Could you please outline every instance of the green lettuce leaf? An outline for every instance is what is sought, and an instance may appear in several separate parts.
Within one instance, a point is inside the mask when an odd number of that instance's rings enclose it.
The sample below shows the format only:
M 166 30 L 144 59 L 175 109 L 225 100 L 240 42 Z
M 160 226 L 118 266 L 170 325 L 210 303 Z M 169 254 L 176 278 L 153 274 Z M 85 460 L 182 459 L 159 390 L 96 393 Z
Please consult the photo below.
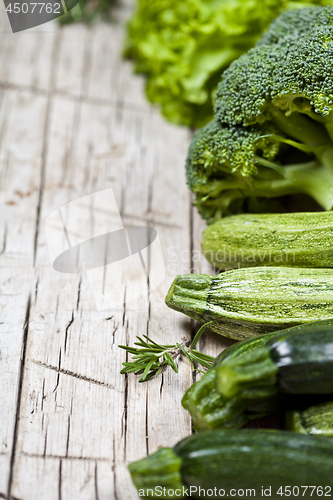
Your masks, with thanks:
M 192 127 L 201 127 L 213 118 L 213 103 L 214 93 L 222 71 L 235 59 L 248 50 L 255 44 L 262 33 L 283 10 L 308 6 L 333 4 L 333 0 L 314 0 L 305 2 L 280 0 L 137 0 L 136 9 L 128 24 L 127 35 L 124 48 L 124 55 L 135 60 L 135 71 L 147 75 L 146 93 L 149 100 L 159 105 L 164 116 L 171 122 Z

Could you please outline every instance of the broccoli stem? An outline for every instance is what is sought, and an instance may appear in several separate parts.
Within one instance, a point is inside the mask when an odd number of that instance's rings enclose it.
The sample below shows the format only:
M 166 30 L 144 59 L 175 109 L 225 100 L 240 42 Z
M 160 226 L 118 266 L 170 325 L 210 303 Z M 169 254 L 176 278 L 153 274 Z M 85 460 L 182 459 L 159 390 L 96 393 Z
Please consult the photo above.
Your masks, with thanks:
M 275 107 L 271 106 L 270 113 L 273 117 L 272 120 L 283 133 L 300 141 L 307 145 L 314 146 L 322 145 L 331 143 L 330 138 L 323 125 L 297 112 L 293 112 L 290 116 L 286 116 L 285 113 Z
M 273 198 L 298 193 L 307 194 L 317 201 L 325 210 L 331 210 L 333 207 L 333 190 L 328 187 L 333 185 L 333 146 L 325 149 L 320 159 L 316 159 L 305 163 L 294 165 L 285 165 L 279 169 L 280 178 L 266 178 L 247 177 L 239 178 L 238 182 L 233 185 L 221 182 L 218 189 L 216 182 L 214 192 L 197 200 L 197 206 L 202 208 L 206 207 L 225 214 L 232 202 L 236 200 L 254 196 L 268 198 Z
M 283 167 L 285 172 L 284 179 L 291 181 L 295 191 L 295 185 L 299 191 L 307 194 L 313 197 L 324 209 L 329 210 L 333 209 L 333 190 L 328 187 L 333 185 L 333 121 L 331 118 L 325 122 L 325 127 L 321 122 L 317 122 L 297 112 L 293 112 L 288 118 L 282 111 L 272 107 L 273 122 L 286 134 L 298 140 L 307 145 L 314 146 L 312 151 L 318 161 L 297 165 L 287 166 Z
M 321 158 L 322 163 L 316 161 L 301 165 L 294 165 L 286 168 L 286 178 L 303 193 L 307 194 L 314 198 L 325 210 L 331 210 L 333 207 L 333 189 L 329 187 L 333 185 L 333 147 L 327 149 Z
M 297 193 L 301 193 L 309 195 L 313 198 L 326 210 L 331 210 L 333 207 L 333 190 L 328 187 L 333 185 L 333 147 L 326 149 L 320 160 L 315 160 L 306 163 L 294 165 L 287 165 L 283 167 L 284 173 L 284 177 L 280 179 L 269 180 L 253 179 L 252 192 L 247 192 L 244 196 L 249 196 L 253 195 L 261 197 L 277 197 Z
M 328 121 L 325 123 L 325 127 L 329 135 L 332 142 L 333 142 L 333 115 L 332 117 L 333 113 L 331 113 L 331 114 Z

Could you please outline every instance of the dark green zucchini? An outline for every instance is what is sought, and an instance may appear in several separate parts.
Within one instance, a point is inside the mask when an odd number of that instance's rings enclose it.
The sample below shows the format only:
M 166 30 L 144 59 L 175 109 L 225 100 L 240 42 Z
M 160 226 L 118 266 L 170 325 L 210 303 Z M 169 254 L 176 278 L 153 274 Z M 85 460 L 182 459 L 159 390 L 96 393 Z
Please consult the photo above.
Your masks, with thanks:
M 293 331 L 282 331 L 267 342 L 265 346 L 222 364 L 216 368 L 216 386 L 219 393 L 228 398 L 236 397 L 248 399 L 262 397 L 270 397 L 278 392 L 293 394 L 333 394 L 333 330 L 332 325 L 325 322 L 316 326 L 308 325 Z
M 286 428 L 290 430 L 304 434 L 318 435 L 328 437 L 333 437 L 333 401 L 329 401 L 318 405 L 312 406 L 305 409 L 289 411 L 286 414 Z
M 216 368 L 223 365 L 232 359 L 241 357 L 245 354 L 265 346 L 269 341 L 282 333 L 284 334 L 296 332 L 305 333 L 310 331 L 314 332 L 325 325 L 331 326 L 333 332 L 333 319 L 312 323 L 307 325 L 294 327 L 283 331 L 266 334 L 245 341 L 239 342 L 227 348 L 217 357 L 209 371 L 203 375 L 199 381 L 194 383 L 185 393 L 182 399 L 182 404 L 185 409 L 189 411 L 192 417 L 194 429 L 198 432 L 221 427 L 237 428 L 241 427 L 250 419 L 256 419 L 285 409 L 291 403 L 290 407 L 294 408 L 291 401 L 286 398 L 284 394 L 278 394 L 266 399 L 260 399 L 256 401 L 243 399 L 236 397 L 230 399 L 217 392 L 215 381 L 217 371 Z M 298 405 L 294 407 L 299 408 L 303 401 L 297 400 Z
M 208 226 L 204 231 L 202 237 L 202 250 L 207 260 L 220 269 L 228 269 L 242 267 L 267 266 L 320 267 L 333 267 L 333 256 L 332 252 L 333 236 L 333 212 L 322 212 L 273 214 L 243 214 L 226 217 Z
M 169 307 L 203 323 L 211 322 L 209 328 L 222 335 L 240 340 L 261 334 L 333 317 L 333 269 L 321 269 L 282 267 L 258 267 L 245 269 L 233 270 L 214 276 L 193 274 L 177 276 L 172 284 L 166 297 L 166 303 Z
M 263 346 L 277 333 L 270 333 L 237 343 L 224 350 L 216 359 L 212 368 L 187 390 L 182 399 L 182 404 L 185 409 L 189 411 L 192 417 L 194 429 L 198 432 L 219 427 L 238 428 L 246 424 L 249 418 L 259 418 L 275 412 L 284 407 L 282 404 L 282 398 L 276 396 L 264 402 L 258 402 L 258 406 L 254 406 L 254 402 L 249 402 L 235 398 L 228 399 L 217 392 L 215 385 L 216 367 L 231 359 L 238 357 L 253 350 Z
M 140 496 L 154 496 L 162 498 L 180 498 L 190 496 L 197 498 L 209 497 L 215 499 L 229 496 L 237 499 L 253 496 L 263 498 L 263 488 L 272 500 L 281 499 L 281 491 L 298 489 L 302 498 L 317 498 L 322 492 L 331 494 L 333 459 L 331 440 L 285 431 L 249 430 L 216 430 L 193 435 L 185 439 L 172 448 L 163 448 L 143 460 L 130 464 L 129 469 L 134 483 Z

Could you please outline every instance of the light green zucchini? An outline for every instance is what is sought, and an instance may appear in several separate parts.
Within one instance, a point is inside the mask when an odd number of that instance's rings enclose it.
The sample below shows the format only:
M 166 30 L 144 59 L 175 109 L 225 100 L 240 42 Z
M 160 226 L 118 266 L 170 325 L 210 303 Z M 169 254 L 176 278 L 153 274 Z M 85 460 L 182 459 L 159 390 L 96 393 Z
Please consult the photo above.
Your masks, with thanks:
M 333 401 L 329 401 L 318 405 L 312 406 L 302 410 L 287 411 L 286 416 L 286 429 L 305 434 L 318 435 L 328 437 L 333 437 Z
M 296 397 L 287 398 L 285 394 L 280 393 L 266 399 L 252 400 L 246 400 L 236 397 L 229 399 L 218 392 L 216 388 L 216 379 L 217 367 L 227 364 L 232 360 L 246 355 L 263 347 L 274 339 L 279 337 L 282 332 L 274 332 L 249 339 L 242 342 L 238 342 L 224 350 L 215 360 L 211 368 L 196 382 L 186 391 L 182 399 L 182 406 L 191 413 L 194 429 L 198 432 L 218 428 L 240 428 L 250 419 L 255 419 L 286 409 L 305 410 L 308 406 L 326 402 L 322 397 L 311 396 L 311 398 L 307 395 L 301 398 Z M 295 327 L 283 331 L 283 336 L 297 332 L 307 334 L 311 332 L 320 334 L 327 326 L 333 333 L 333 319 L 331 319 Z M 297 419 L 298 412 L 291 412 L 288 417 Z M 332 420 L 330 424 L 333 432 L 333 407 L 332 410 Z M 290 430 L 297 430 L 291 427 Z
M 239 342 L 233 345 L 224 350 L 216 359 L 212 367 L 196 382 L 186 391 L 182 399 L 182 404 L 184 408 L 190 412 L 193 422 L 193 428 L 198 432 L 221 427 L 226 428 L 239 428 L 246 424 L 249 419 L 253 419 L 268 415 L 284 408 L 282 398 L 276 395 L 266 401 L 250 402 L 236 398 L 228 399 L 217 392 L 215 385 L 217 366 L 227 362 L 232 359 L 236 358 L 263 346 L 276 334 L 270 333 Z
M 333 317 L 333 269 L 281 267 L 255 267 L 228 271 L 215 276 L 196 274 L 183 275 L 177 276 L 172 284 L 166 297 L 166 303 L 169 307 L 203 323 L 211 322 L 210 329 L 224 336 L 240 340 L 256 336 L 260 334 Z
M 224 218 L 206 228 L 202 236 L 202 250 L 207 260 L 218 268 L 225 269 L 260 266 L 266 265 L 271 266 L 314 267 L 324 268 L 333 267 L 333 212 L 311 212 L 309 213 L 266 214 L 242 214 Z

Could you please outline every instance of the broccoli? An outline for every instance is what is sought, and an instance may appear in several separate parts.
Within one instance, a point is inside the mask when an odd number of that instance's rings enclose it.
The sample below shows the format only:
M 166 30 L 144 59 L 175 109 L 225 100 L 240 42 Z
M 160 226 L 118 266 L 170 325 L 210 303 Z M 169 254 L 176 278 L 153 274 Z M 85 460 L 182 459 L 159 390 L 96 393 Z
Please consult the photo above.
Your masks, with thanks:
M 313 7 L 284 13 L 273 23 L 255 47 L 232 63 L 223 74 L 216 93 L 215 118 L 193 137 L 187 160 L 187 176 L 189 187 L 197 195 L 196 203 L 203 217 L 213 219 L 238 210 L 247 198 L 271 198 L 297 193 L 309 194 L 325 211 L 333 209 L 333 7 Z

